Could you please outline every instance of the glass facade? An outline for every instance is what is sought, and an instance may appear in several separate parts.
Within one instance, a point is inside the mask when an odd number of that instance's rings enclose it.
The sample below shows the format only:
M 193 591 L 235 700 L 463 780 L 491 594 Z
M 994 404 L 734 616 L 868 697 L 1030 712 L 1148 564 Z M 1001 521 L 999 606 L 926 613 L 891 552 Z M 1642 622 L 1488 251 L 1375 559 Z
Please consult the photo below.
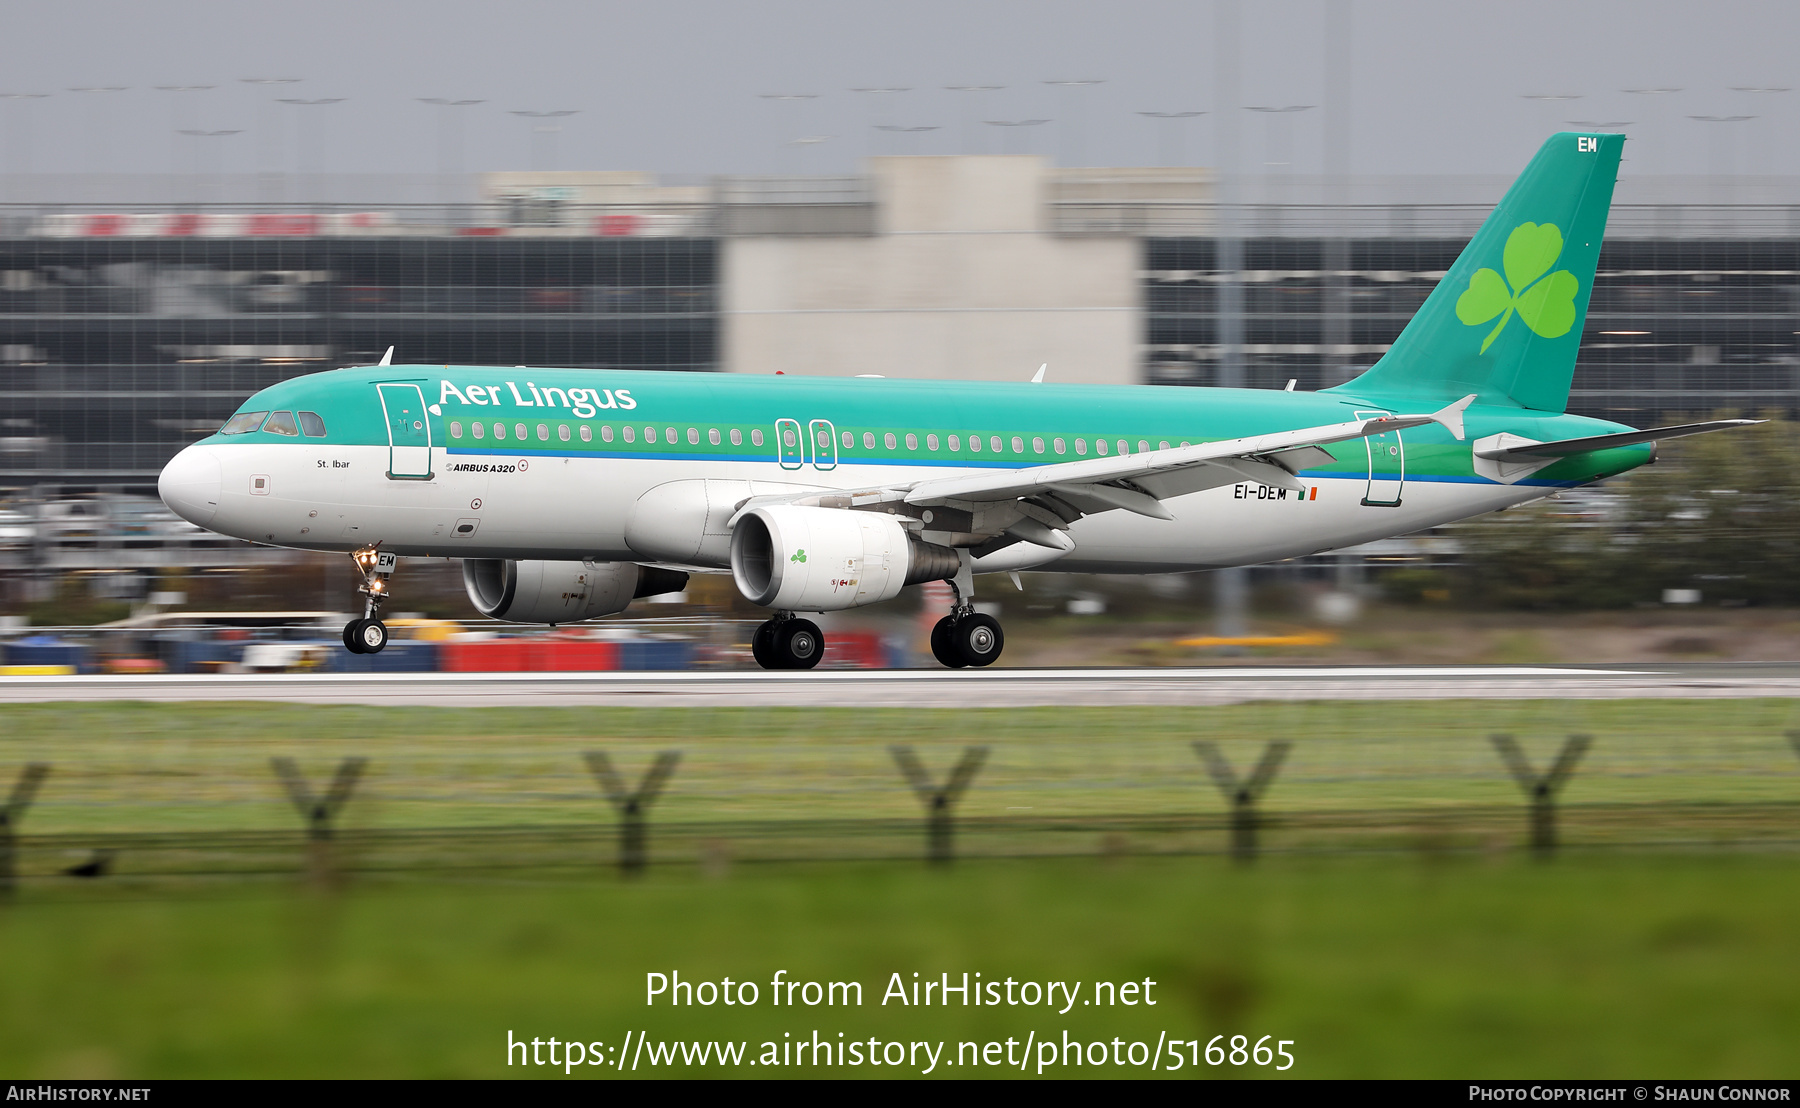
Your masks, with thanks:
M 717 243 L 711 238 L 416 236 L 401 237 L 189 238 L 0 238 L 0 483 L 146 486 L 180 446 L 216 429 L 249 393 L 288 377 L 337 366 L 374 363 L 391 344 L 400 363 L 521 364 L 583 368 L 717 370 Z
M 1570 410 L 1640 426 L 1663 424 L 1719 410 L 1800 412 L 1800 235 L 1764 238 L 1626 238 L 1607 242 L 1601 256 L 1570 401 Z M 1334 239 L 1257 238 L 1244 241 L 1243 362 L 1248 387 L 1316 389 L 1345 381 L 1380 357 L 1463 249 L 1465 238 Z M 1145 239 L 1146 380 L 1161 384 L 1206 385 L 1217 383 L 1220 358 L 1219 276 L 1213 239 L 1186 237 Z

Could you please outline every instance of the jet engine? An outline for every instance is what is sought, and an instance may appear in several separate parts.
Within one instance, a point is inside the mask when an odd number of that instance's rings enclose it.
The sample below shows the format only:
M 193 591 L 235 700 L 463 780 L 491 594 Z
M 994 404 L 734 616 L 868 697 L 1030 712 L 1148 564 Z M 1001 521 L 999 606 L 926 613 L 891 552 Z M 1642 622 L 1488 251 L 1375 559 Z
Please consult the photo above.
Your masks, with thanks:
M 624 562 L 522 561 L 496 559 L 464 559 L 463 575 L 466 592 L 474 607 L 485 616 L 515 623 L 564 624 L 622 612 L 633 599 L 682 590 L 689 579 L 686 573 Z
M 730 563 L 737 588 L 751 602 L 779 610 L 818 612 L 850 608 L 891 599 L 906 585 L 955 577 L 960 561 L 954 549 L 917 540 L 894 516 L 846 509 L 776 505 L 752 509 L 737 520 L 731 536 Z

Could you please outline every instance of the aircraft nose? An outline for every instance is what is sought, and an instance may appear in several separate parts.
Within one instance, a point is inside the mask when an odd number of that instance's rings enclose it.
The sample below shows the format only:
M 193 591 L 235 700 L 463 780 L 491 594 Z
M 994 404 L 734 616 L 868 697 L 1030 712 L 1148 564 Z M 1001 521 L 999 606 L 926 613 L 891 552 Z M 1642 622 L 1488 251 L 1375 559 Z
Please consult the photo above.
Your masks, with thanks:
M 166 465 L 160 475 L 158 485 L 159 495 L 167 507 L 181 517 L 198 526 L 206 527 L 216 514 L 222 487 L 222 467 L 214 450 L 210 447 L 196 445 L 185 448 Z

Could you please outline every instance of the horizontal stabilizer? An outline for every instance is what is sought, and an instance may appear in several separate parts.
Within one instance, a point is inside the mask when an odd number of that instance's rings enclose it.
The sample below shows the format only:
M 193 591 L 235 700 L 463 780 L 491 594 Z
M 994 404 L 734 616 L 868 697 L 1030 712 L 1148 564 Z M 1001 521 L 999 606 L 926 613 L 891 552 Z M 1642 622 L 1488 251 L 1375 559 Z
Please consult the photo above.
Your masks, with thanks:
M 1537 442 L 1510 435 L 1494 436 L 1498 441 L 1476 443 L 1475 457 L 1500 462 L 1539 461 L 1595 451 L 1758 424 L 1767 421 L 1748 419 L 1729 419 L 1547 442 Z

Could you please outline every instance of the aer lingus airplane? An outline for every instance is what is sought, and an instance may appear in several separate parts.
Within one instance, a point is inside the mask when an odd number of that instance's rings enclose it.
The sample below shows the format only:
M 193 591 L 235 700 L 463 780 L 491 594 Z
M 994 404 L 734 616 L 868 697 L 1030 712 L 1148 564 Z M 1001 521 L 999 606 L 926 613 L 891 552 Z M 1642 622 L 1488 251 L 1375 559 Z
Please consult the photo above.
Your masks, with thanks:
M 811 668 L 825 654 L 825 636 L 803 615 L 886 601 L 916 582 L 951 581 L 955 602 L 931 634 L 934 653 L 946 666 L 988 666 L 1003 650 L 1000 624 L 973 609 L 972 575 L 1051 566 L 1067 572 L 1156 573 L 1247 565 L 1332 550 L 1492 511 L 1633 469 L 1654 459 L 1655 440 L 1753 422 L 1735 419 L 1645 431 L 1564 413 L 1623 144 L 1622 135 L 1560 133 L 1548 140 L 1385 356 L 1354 381 L 1319 392 L 1197 388 L 1017 384 L 381 364 L 302 376 L 257 392 L 215 434 L 185 449 L 161 472 L 160 495 L 172 510 L 201 527 L 258 543 L 351 554 L 362 572 L 366 614 L 344 628 L 349 650 L 379 652 L 388 636 L 378 617 L 398 556 L 461 558 L 468 597 L 484 616 L 521 623 L 562 624 L 620 612 L 635 598 L 682 588 L 688 572 L 730 572 L 743 596 L 775 613 L 754 635 L 754 657 L 766 668 Z

